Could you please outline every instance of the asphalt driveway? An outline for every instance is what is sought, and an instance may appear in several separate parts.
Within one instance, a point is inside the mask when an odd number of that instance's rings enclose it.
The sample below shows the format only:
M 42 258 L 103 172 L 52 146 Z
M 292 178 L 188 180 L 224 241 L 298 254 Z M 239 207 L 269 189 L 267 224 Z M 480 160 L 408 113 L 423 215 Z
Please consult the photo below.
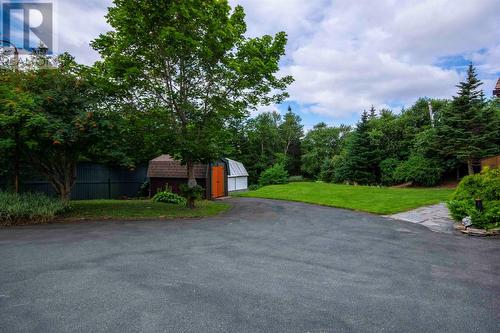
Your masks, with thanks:
M 0 331 L 7 332 L 379 332 L 500 332 L 500 240 L 475 238 L 435 233 L 422 226 L 361 213 L 297 203 L 255 199 L 231 199 L 235 207 L 229 212 L 216 218 L 163 222 L 110 222 L 49 225 L 0 229 Z

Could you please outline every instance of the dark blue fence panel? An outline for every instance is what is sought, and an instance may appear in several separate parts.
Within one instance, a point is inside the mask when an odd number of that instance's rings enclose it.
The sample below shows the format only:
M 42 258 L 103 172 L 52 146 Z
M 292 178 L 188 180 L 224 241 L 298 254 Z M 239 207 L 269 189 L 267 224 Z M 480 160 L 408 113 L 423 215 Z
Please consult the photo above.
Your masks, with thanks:
M 141 186 L 147 179 L 147 166 L 140 166 L 133 170 L 117 167 L 113 167 L 92 163 L 79 163 L 77 167 L 77 178 L 72 190 L 72 200 L 107 199 L 116 199 L 126 197 L 137 197 Z M 29 172 L 25 171 L 21 179 L 21 192 L 40 192 L 52 196 L 56 194 L 51 184 L 33 171 Z M 5 189 L 7 186 L 7 176 L 0 179 L 0 189 Z

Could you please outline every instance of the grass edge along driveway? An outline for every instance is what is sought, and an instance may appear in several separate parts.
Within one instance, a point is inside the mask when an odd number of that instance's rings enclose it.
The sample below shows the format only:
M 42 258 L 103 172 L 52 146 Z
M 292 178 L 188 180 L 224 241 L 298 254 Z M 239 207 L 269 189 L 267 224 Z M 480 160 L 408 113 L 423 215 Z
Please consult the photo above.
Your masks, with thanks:
M 64 220 L 76 220 L 80 219 L 93 220 L 128 220 L 151 219 L 195 218 L 213 216 L 226 211 L 230 208 L 229 204 L 221 202 L 207 201 L 197 201 L 196 208 L 192 210 L 184 206 L 179 205 L 153 202 L 149 200 L 79 200 L 70 202 L 71 210 L 60 217 Z
M 263 198 L 303 202 L 372 213 L 384 215 L 407 211 L 413 209 L 423 206 L 435 204 L 448 200 L 453 191 L 452 189 L 438 188 L 398 188 L 367 186 L 358 186 L 335 184 L 316 182 L 299 182 L 282 185 L 274 185 L 263 187 L 257 190 L 238 194 L 238 196 L 245 197 Z

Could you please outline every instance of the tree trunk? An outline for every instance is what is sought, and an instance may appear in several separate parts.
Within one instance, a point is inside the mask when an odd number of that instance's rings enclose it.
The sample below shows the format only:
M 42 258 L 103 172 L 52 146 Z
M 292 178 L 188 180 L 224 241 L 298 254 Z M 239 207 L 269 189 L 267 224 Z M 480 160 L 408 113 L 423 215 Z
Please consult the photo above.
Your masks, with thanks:
M 197 182 L 194 173 L 194 164 L 192 160 L 188 160 L 187 163 L 187 167 L 188 187 L 192 188 L 197 186 Z M 195 199 L 193 195 L 188 195 L 186 199 L 187 199 L 187 207 L 191 209 L 195 209 Z
M 474 175 L 473 161 L 472 159 L 468 159 L 467 163 L 468 167 L 468 174 L 470 175 Z
M 48 175 L 48 177 L 57 194 L 62 201 L 69 201 L 71 198 L 71 194 L 72 188 L 76 180 L 76 164 L 71 162 L 67 164 L 67 167 L 62 170 L 58 170 L 62 172 L 56 172 L 53 174 Z

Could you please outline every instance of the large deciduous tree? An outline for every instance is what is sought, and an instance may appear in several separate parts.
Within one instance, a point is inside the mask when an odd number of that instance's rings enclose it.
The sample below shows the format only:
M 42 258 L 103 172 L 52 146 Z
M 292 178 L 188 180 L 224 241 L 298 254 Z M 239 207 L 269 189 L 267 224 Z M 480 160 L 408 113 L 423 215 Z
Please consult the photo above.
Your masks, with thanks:
M 48 179 L 61 199 L 69 201 L 72 188 L 76 179 L 76 165 L 79 158 L 85 154 L 98 137 L 100 116 L 95 110 L 96 101 L 98 97 L 94 94 L 93 87 L 86 78 L 85 68 L 77 64 L 71 56 L 66 53 L 54 59 L 45 58 L 43 66 L 36 65 L 26 71 L 25 89 L 35 98 L 34 114 L 26 125 L 25 129 L 30 140 L 29 150 L 25 152 L 26 157 L 35 168 Z
M 9 173 L 13 175 L 12 185 L 15 192 L 18 193 L 20 189 L 20 173 L 22 156 L 22 152 L 28 148 L 31 142 L 29 135 L 29 128 L 34 122 L 37 116 L 34 112 L 35 98 L 27 89 L 26 81 L 28 77 L 25 72 L 5 67 L 0 70 L 0 170 L 0 174 L 5 173 Z
M 169 130 L 173 133 L 168 152 L 182 160 L 187 166 L 189 187 L 197 186 L 192 167 L 197 162 L 209 162 L 221 156 L 227 146 L 228 136 L 225 132 L 232 120 L 245 118 L 248 109 L 264 104 L 280 102 L 287 96 L 284 90 L 292 81 L 291 77 L 276 78 L 280 59 L 285 53 L 286 35 L 283 31 L 272 37 L 267 35 L 259 38 L 245 38 L 246 27 L 243 7 L 237 6 L 233 11 L 226 0 L 115 0 L 107 16 L 107 20 L 114 30 L 101 36 L 93 42 L 93 47 L 101 53 L 109 75 L 129 90 L 128 103 L 136 103 L 140 110 L 145 100 L 166 111 L 168 115 Z
M 302 155 L 301 159 L 302 163 L 302 170 L 305 175 L 316 179 L 320 177 L 320 173 L 324 165 L 329 162 L 334 155 L 339 154 L 346 135 L 350 131 L 350 127 L 342 125 L 339 127 L 330 127 L 323 123 L 318 123 L 313 129 L 308 132 L 302 141 Z

